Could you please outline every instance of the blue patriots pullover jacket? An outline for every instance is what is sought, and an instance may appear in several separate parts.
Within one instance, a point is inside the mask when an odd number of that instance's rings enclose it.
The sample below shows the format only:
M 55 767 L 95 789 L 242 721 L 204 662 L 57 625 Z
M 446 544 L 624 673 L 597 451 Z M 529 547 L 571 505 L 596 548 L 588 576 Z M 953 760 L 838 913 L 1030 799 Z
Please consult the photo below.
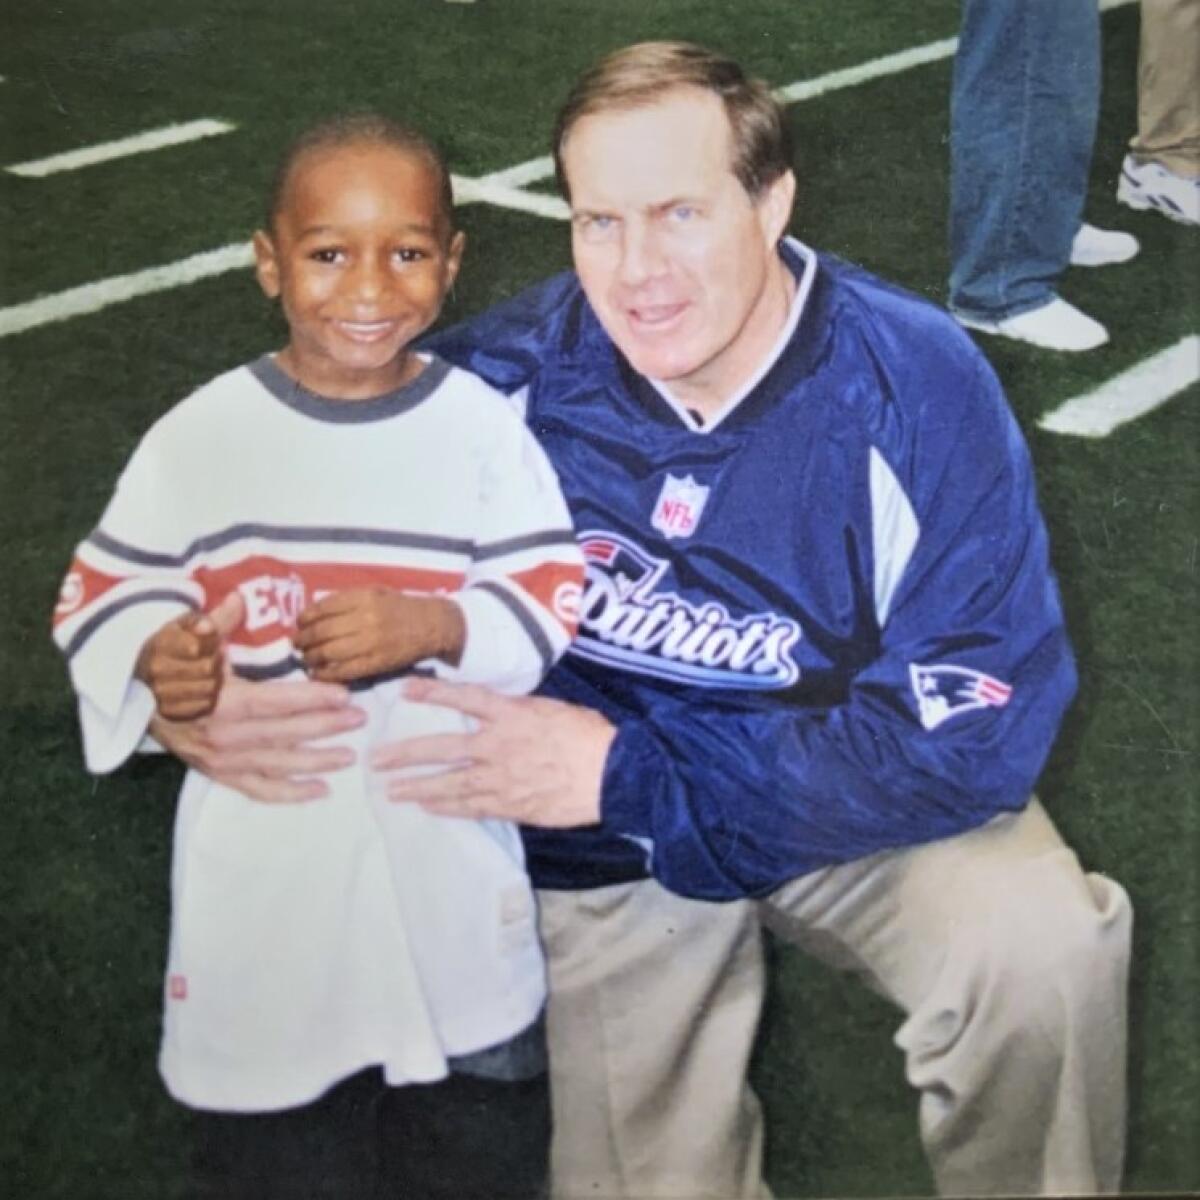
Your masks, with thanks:
M 862 271 L 787 240 L 780 251 L 798 279 L 800 318 L 781 353 L 741 401 L 704 430 L 631 367 L 604 333 L 572 272 L 558 276 L 431 340 L 438 353 L 524 400 L 528 421 L 558 472 L 588 564 L 578 639 L 547 680 L 542 693 L 597 709 L 618 727 L 603 777 L 602 823 L 582 830 L 525 830 L 530 872 L 541 888 L 585 888 L 652 875 L 675 892 L 708 900 L 760 895 L 815 868 L 958 833 L 1026 804 L 1077 682 L 1025 444 L 991 367 L 943 311 Z

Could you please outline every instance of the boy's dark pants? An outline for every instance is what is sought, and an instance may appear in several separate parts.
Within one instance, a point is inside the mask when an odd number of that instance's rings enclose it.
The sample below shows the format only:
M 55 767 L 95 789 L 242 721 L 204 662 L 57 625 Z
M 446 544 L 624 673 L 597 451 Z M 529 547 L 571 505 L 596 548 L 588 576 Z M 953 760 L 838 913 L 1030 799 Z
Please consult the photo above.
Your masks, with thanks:
M 376 1067 L 347 1078 L 309 1106 L 268 1114 L 196 1113 L 197 1149 L 191 1198 L 203 1200 L 534 1200 L 544 1195 L 550 1128 L 547 1076 L 514 1083 L 454 1074 L 435 1084 L 389 1087 Z

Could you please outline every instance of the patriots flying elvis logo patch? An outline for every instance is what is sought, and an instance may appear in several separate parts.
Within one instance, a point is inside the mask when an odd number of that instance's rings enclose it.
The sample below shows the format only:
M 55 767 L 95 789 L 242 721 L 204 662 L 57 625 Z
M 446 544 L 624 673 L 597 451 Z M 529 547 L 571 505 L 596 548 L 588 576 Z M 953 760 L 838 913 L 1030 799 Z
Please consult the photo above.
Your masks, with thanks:
M 988 707 L 1003 707 L 1011 697 L 1013 687 L 980 671 L 948 664 L 922 665 L 910 663 L 910 675 L 922 725 L 927 730 L 933 730 L 952 717 L 971 710 Z

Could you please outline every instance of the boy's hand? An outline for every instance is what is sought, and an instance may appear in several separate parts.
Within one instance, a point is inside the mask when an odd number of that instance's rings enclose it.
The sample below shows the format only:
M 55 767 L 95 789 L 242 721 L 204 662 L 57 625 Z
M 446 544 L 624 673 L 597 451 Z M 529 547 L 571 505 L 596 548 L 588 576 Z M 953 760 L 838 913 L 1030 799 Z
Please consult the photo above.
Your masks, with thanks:
M 244 617 L 244 605 L 239 594 L 233 592 L 210 613 L 188 613 L 166 624 L 145 642 L 135 664 L 134 675 L 152 689 L 158 714 L 170 720 L 184 721 L 207 715 L 215 706 L 224 676 L 223 642 L 241 623 Z
M 426 658 L 439 658 L 453 665 L 460 660 L 465 641 L 465 621 L 456 603 L 443 597 L 410 595 L 385 588 L 360 588 L 334 593 L 309 606 L 300 614 L 295 644 L 313 680 L 344 682 L 400 670 Z

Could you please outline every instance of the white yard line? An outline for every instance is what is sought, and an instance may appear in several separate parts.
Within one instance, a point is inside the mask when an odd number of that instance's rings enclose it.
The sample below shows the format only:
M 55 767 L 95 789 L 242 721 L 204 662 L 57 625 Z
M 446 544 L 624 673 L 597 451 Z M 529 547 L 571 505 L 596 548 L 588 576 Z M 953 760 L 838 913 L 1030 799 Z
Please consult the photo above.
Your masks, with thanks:
M 952 57 L 957 47 L 957 38 L 949 38 L 918 46 L 852 67 L 832 72 L 814 79 L 796 82 L 776 90 L 774 94 L 782 103 L 792 103 L 819 97 L 835 91 L 906 71 L 922 65 Z
M 99 163 L 160 149 L 229 132 L 236 128 L 233 124 L 213 119 L 201 119 L 142 132 L 135 135 L 34 160 L 7 166 L 5 171 L 23 177 L 41 177 L 60 172 L 79 169 Z
M 488 203 L 495 206 L 513 209 L 552 219 L 567 220 L 571 214 L 569 208 L 563 200 L 556 196 L 527 192 L 518 187 L 506 186 L 496 182 L 493 176 L 478 178 L 452 175 L 452 179 L 456 204 L 475 203 Z
M 229 245 L 156 267 L 105 279 L 0 310 L 0 337 L 18 333 L 49 323 L 95 312 L 114 304 L 194 282 L 251 265 L 254 261 L 251 245 L 247 242 Z
M 1200 381 L 1200 335 L 1187 335 L 1172 346 L 1151 356 L 1109 380 L 1094 390 L 1069 400 L 1038 421 L 1039 427 L 1054 433 L 1093 438 L 1105 438 L 1117 428 L 1157 408 L 1188 387 Z
M 480 177 L 479 182 L 504 186 L 521 187 L 554 176 L 554 166 L 552 156 L 545 155 L 518 164 L 500 171 Z
M 248 244 L 228 246 L 157 267 L 99 281 L 0 310 L 0 337 L 91 312 L 132 298 L 188 284 L 200 279 L 252 264 Z M 454 176 L 457 194 L 462 203 L 487 203 L 554 219 L 563 219 L 568 215 L 565 203 L 557 197 L 523 191 L 524 186 L 552 177 L 554 165 L 550 156 L 541 156 L 477 178 Z M 956 39 L 943 39 L 778 89 L 776 94 L 788 102 L 796 102 L 914 68 L 953 55 Z M 1125 6 L 1137 0 L 1099 0 L 1102 11 Z M 26 168 L 38 164 L 19 164 Z

